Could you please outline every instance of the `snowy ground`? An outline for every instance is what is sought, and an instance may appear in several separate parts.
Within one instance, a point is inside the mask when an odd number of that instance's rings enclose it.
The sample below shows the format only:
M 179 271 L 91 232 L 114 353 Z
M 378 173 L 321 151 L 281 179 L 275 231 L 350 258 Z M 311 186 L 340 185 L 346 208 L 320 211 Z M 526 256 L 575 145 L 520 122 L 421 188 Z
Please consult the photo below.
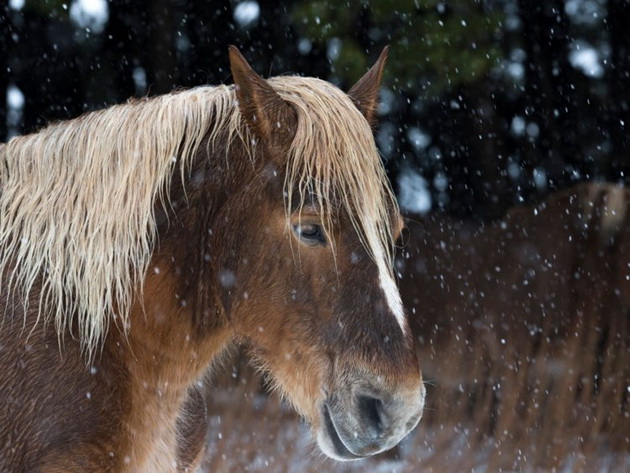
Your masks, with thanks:
M 602 452 L 595 458 L 585 459 L 582 453 L 566 460 L 560 469 L 553 467 L 547 468 L 528 464 L 526 453 L 515 452 L 512 468 L 503 461 L 501 465 L 491 459 L 493 447 L 491 439 L 481 444 L 471 444 L 469 431 L 456 426 L 438 428 L 421 426 L 409 436 L 394 450 L 369 459 L 353 462 L 335 462 L 324 457 L 313 442 L 307 427 L 301 422 L 288 406 L 262 394 L 253 395 L 246 389 L 217 390 L 210 404 L 211 412 L 211 423 L 207 457 L 204 462 L 202 471 L 216 473 L 251 472 L 280 473 L 408 473 L 417 472 L 462 473 L 521 472 L 525 473 L 624 472 L 630 471 L 630 454 Z

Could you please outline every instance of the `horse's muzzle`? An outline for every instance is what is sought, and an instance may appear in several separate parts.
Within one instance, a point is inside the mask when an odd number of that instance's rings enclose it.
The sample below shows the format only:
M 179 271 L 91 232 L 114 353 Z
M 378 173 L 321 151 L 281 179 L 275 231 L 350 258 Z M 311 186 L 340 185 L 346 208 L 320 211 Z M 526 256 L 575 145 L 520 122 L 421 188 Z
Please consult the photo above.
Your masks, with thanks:
M 391 393 L 364 387 L 352 388 L 345 395 L 341 393 L 329 396 L 321 408 L 321 423 L 317 436 L 318 445 L 326 455 L 337 460 L 353 460 L 380 453 L 397 445 L 417 424 L 421 418 L 425 395 L 425 388 L 421 383 L 419 388 L 402 393 Z

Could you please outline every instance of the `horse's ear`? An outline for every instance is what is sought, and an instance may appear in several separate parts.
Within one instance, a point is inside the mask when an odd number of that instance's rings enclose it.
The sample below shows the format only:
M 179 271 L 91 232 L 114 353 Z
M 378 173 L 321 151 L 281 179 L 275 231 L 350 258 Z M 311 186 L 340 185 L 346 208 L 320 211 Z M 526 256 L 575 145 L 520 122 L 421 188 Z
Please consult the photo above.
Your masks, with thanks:
M 382 51 L 375 64 L 369 70 L 350 90 L 348 94 L 356 106 L 362 113 L 370 124 L 374 125 L 376 121 L 376 113 L 378 105 L 378 95 L 383 73 L 384 66 L 388 55 L 388 45 Z
M 264 79 L 255 72 L 240 52 L 235 46 L 229 46 L 229 55 L 231 71 L 234 79 L 235 89 L 240 111 L 247 124 L 257 137 L 273 145 L 289 145 L 293 137 L 295 122 L 295 112 Z

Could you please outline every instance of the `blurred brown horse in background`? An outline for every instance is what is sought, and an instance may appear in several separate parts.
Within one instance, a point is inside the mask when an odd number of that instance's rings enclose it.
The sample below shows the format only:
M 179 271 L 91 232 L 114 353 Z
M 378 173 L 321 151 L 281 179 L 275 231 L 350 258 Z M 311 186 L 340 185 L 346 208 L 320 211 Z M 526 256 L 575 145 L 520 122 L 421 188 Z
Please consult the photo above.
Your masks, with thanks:
M 234 87 L 204 87 L 118 106 L 45 128 L 37 134 L 16 138 L 0 147 L 0 305 L 0 472 L 174 471 L 197 467 L 207 431 L 199 386 L 212 363 L 233 341 L 247 341 L 262 368 L 310 424 L 323 453 L 340 460 L 362 458 L 395 446 L 419 421 L 424 403 L 424 389 L 411 335 L 393 275 L 393 246 L 401 231 L 401 219 L 371 133 L 385 56 L 346 94 L 318 79 L 293 77 L 261 79 L 234 47 L 230 52 Z
M 614 472 L 629 471 L 630 459 L 630 190 L 615 184 L 585 183 L 551 194 L 537 204 L 512 208 L 503 219 L 488 225 L 454 221 L 442 216 L 411 217 L 404 257 L 398 261 L 398 271 L 402 274 L 401 291 L 406 306 L 411 310 L 410 325 L 417 339 L 425 377 L 435 383 L 423 425 L 427 432 L 418 432 L 418 443 L 430 442 L 431 452 L 424 450 L 422 465 L 428 471 L 527 471 Z

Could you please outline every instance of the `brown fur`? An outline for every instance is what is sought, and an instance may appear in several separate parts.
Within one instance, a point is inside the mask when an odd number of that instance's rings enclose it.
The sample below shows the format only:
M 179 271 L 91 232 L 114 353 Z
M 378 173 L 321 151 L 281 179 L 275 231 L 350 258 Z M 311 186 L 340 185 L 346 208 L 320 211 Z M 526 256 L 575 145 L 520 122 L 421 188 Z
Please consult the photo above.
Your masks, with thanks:
M 0 386 L 8 395 L 0 399 L 0 470 L 53 472 L 88 471 L 135 472 L 173 471 L 194 468 L 200 459 L 206 431 L 199 386 L 217 356 L 235 341 L 246 342 L 286 396 L 311 425 L 325 451 L 339 459 L 360 458 L 394 446 L 419 419 L 424 399 L 421 375 L 399 304 L 390 265 L 398 215 L 366 120 L 345 94 L 316 79 L 282 78 L 266 82 L 254 73 L 236 50 L 230 51 L 236 88 L 202 89 L 110 109 L 9 142 L 2 149 L 0 210 L 4 212 L 0 231 L 1 305 L 5 310 L 0 335 Z M 304 225 L 318 225 L 326 239 L 312 245 L 298 230 Z M 356 93 L 377 101 L 373 71 Z M 83 182 L 55 181 L 54 171 L 72 180 L 72 165 Z M 160 125 L 143 122 L 131 129 L 138 118 L 153 119 Z M 120 148 L 131 140 L 134 144 L 125 155 Z M 20 191 L 20 184 L 33 186 L 32 192 Z M 50 170 L 43 172 L 45 160 L 51 160 Z M 84 190 L 94 185 L 96 196 Z M 177 174 L 174 160 L 182 163 Z

